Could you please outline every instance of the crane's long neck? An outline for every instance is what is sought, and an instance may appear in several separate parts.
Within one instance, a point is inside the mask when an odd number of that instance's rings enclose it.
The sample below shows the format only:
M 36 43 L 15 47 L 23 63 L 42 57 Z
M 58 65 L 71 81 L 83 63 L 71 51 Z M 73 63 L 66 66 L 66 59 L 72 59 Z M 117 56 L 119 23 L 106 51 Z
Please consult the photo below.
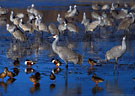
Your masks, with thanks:
M 53 40 L 52 47 L 53 51 L 56 52 L 57 50 L 57 45 L 56 45 L 59 39 L 58 35 L 54 41 Z
M 124 38 L 122 41 L 122 50 L 125 50 L 126 48 L 126 42 Z

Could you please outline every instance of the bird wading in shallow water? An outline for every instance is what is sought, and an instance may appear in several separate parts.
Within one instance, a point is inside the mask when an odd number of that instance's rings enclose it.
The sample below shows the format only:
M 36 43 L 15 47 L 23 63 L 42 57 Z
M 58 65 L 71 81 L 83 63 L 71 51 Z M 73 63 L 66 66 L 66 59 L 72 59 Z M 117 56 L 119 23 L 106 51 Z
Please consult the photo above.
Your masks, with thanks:
M 3 72 L 1 73 L 0 74 L 0 78 L 2 78 L 2 81 L 7 75 L 7 71 L 6 73 L 7 68 L 5 67 Z
M 88 62 L 90 65 L 92 70 L 94 64 L 95 65 L 98 63 L 96 61 L 90 58 L 89 57 Z
M 56 79 L 56 76 L 55 76 L 53 71 L 52 71 L 49 77 L 50 79 L 51 81 L 52 79 L 51 83 L 53 81 L 54 84 L 54 80 Z
M 5 67 L 5 71 L 6 71 L 8 77 L 12 78 L 16 76 L 13 72 L 9 71 L 7 67 Z
M 26 64 L 28 67 L 32 67 L 30 66 L 36 63 L 35 62 L 27 59 L 25 62 L 25 66 Z
M 59 66 L 63 65 L 62 64 L 58 59 L 54 59 L 54 58 L 50 61 L 55 64 L 56 67 Z
M 96 83 L 96 85 L 99 83 L 105 81 L 101 78 L 96 76 L 96 74 L 94 74 L 91 78 L 92 81 Z
M 54 37 L 55 39 L 52 44 L 52 48 L 55 53 L 63 60 L 64 60 L 66 69 L 68 66 L 68 62 L 73 62 L 75 64 L 82 64 L 82 56 L 81 55 L 76 53 L 69 48 L 68 48 L 65 46 L 58 46 L 57 43 L 59 39 L 59 36 L 57 35 L 53 35 L 53 39 Z
M 105 57 L 106 61 L 113 59 L 115 59 L 115 61 L 117 65 L 117 73 L 118 71 L 118 58 L 120 58 L 126 51 L 126 43 L 125 39 L 126 41 L 126 36 L 124 36 L 122 41 L 122 45 L 115 46 L 106 52 L 106 53 Z M 115 65 L 114 67 L 114 72 L 115 70 Z

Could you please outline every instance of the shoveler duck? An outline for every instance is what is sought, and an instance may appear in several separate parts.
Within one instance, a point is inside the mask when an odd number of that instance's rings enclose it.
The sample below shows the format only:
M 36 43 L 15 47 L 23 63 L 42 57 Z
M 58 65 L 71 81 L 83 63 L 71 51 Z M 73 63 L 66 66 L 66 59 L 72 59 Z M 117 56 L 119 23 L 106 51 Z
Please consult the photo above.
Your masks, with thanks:
M 50 61 L 56 65 L 54 66 L 61 66 L 62 64 L 58 59 L 54 59 L 54 58 Z
M 33 86 L 35 86 L 40 80 L 40 73 L 38 72 L 36 72 L 35 75 L 31 75 L 29 78 L 30 81 L 33 82 Z
M 1 73 L 0 74 L 0 78 L 2 78 L 2 81 L 7 75 L 7 70 L 6 72 L 7 68 L 8 67 L 5 67 L 3 72 Z
M 9 78 L 6 82 L 7 85 L 11 84 L 17 79 L 13 78 Z
M 51 79 L 54 83 L 54 81 L 56 77 L 53 72 L 53 70 L 50 75 L 50 81 Z
M 96 76 L 96 74 L 94 74 L 91 78 L 92 81 L 96 83 L 96 85 L 100 82 L 101 82 L 105 81 L 101 78 Z
M 25 62 L 25 66 L 26 65 L 29 67 L 34 64 L 36 63 L 32 61 L 27 59 Z
M 27 74 L 35 72 L 36 71 L 32 68 L 26 68 L 25 70 L 25 74 L 26 72 Z
M 98 63 L 96 61 L 90 58 L 89 57 L 88 62 L 91 66 L 92 69 L 94 64 L 95 65 Z
M 7 67 L 5 67 L 6 72 L 8 76 L 8 77 L 12 78 L 16 76 L 13 72 L 9 71 Z
M 56 74 L 59 74 L 57 73 L 61 72 L 61 68 L 57 67 L 53 69 L 52 72 Z

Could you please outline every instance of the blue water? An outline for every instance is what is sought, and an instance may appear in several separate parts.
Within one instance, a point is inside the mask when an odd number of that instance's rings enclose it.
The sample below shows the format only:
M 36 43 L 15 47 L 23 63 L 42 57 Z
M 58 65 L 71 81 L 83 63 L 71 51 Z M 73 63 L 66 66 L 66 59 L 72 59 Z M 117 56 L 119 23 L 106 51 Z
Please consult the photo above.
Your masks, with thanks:
M 82 65 L 75 65 L 70 61 L 69 64 L 68 70 L 65 69 L 64 61 L 59 58 L 53 51 L 51 47 L 54 40 L 53 38 L 47 38 L 52 35 L 48 33 L 44 33 L 43 39 L 41 39 L 42 36 L 38 31 L 33 34 L 29 34 L 29 39 L 26 43 L 22 42 L 16 41 L 10 33 L 6 29 L 5 25 L 0 27 L 0 61 L 1 59 L 0 66 L 0 72 L 3 72 L 4 67 L 8 67 L 13 73 L 13 68 L 17 68 L 19 71 L 18 75 L 15 78 L 14 82 L 8 84 L 7 82 L 9 78 L 8 77 L 4 78 L 4 81 L 0 80 L 0 96 L 31 96 L 29 95 L 36 96 L 93 96 L 135 96 L 135 81 L 132 80 L 133 77 L 135 77 L 135 38 L 134 29 L 125 34 L 125 31 L 116 31 L 116 29 L 112 30 L 114 27 L 101 28 L 97 28 L 94 32 L 90 32 L 86 33 L 83 32 L 84 28 L 81 24 L 76 22 L 80 29 L 78 35 L 69 33 L 64 36 L 61 36 L 59 42 L 63 47 L 66 44 L 68 44 L 65 38 L 75 45 L 74 51 L 82 55 L 83 59 Z M 49 6 L 53 6 L 52 9 L 53 9 L 57 6 L 56 10 L 53 11 L 56 11 L 55 15 L 62 10 L 66 10 L 70 4 L 80 4 L 82 3 L 74 2 L 70 1 L 65 3 L 64 0 L 58 1 L 53 2 L 53 0 L 49 1 L 42 1 L 30 0 L 27 2 L 19 0 L 13 0 L 11 1 L 7 0 L 4 1 L 0 1 L 0 5 L 14 10 L 15 9 L 22 10 L 33 3 L 34 3 L 36 7 L 42 10 L 49 10 L 51 13 L 52 11 L 48 9 L 52 7 Z M 126 35 L 127 37 L 126 41 L 127 45 L 127 50 L 125 54 L 118 60 L 119 66 L 119 74 L 113 74 L 114 63 L 110 63 L 102 62 L 105 58 L 105 54 L 107 50 L 108 50 L 114 46 L 121 44 L 122 37 Z M 56 78 L 53 84 L 49 78 L 50 72 L 55 68 L 53 63 L 51 63 L 51 58 L 58 58 L 62 62 L 62 66 L 60 66 L 62 72 L 55 74 Z M 29 79 L 30 76 L 36 72 L 39 72 L 41 75 L 41 79 L 39 82 L 39 86 L 34 87 L 32 82 Z M 25 73 L 25 69 L 28 68 L 24 63 L 25 59 L 29 59 L 37 62 L 32 66 L 30 67 L 36 71 L 33 73 L 28 73 L 30 74 Z M 96 73 L 100 77 L 104 79 L 104 82 L 98 84 L 98 86 L 95 86 L 95 82 L 91 80 L 93 73 Z M 88 63 L 88 58 L 91 58 L 98 62 L 100 66 L 94 66 L 94 70 L 89 70 L 90 66 Z M 18 66 L 13 66 L 13 62 L 16 57 L 19 57 L 20 63 Z M 86 10 L 87 6 L 78 6 L 80 10 L 84 8 Z M 51 20 L 48 20 L 49 25 Z M 110 61 L 113 62 L 113 60 Z M 80 21 L 82 20 L 77 20 Z

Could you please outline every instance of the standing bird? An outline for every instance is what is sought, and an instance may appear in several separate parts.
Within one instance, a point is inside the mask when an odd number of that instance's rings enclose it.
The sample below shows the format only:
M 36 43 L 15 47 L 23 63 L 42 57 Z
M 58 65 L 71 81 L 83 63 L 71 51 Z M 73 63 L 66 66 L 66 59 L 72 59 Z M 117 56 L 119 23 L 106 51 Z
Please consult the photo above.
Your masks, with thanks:
M 55 64 L 56 67 L 59 66 L 63 65 L 62 64 L 58 59 L 54 59 L 54 58 L 50 61 Z
M 78 31 L 78 27 L 72 23 L 68 23 L 65 25 L 67 29 L 71 32 L 73 32 L 77 33 Z
M 90 58 L 89 57 L 88 62 L 91 66 L 91 70 L 92 69 L 94 64 L 95 65 L 98 63 L 96 61 Z
M 55 39 L 52 44 L 52 48 L 55 53 L 63 60 L 64 60 L 65 63 L 65 67 L 68 67 L 68 62 L 73 62 L 75 64 L 81 64 L 82 62 L 82 56 L 81 55 L 76 53 L 69 48 L 68 48 L 65 46 L 58 46 L 57 43 L 59 39 L 59 36 L 58 35 L 54 35 L 53 38 L 55 38 Z
M 117 28 L 119 30 L 128 30 L 129 26 L 134 22 L 134 17 L 133 13 L 130 12 L 125 19 L 123 19 L 120 23 Z
M 9 71 L 7 67 L 5 67 L 5 70 L 7 74 L 7 76 L 11 78 L 11 79 L 16 76 L 13 72 Z
M 1 73 L 0 74 L 0 78 L 2 78 L 2 81 L 7 75 L 7 70 L 6 72 L 7 68 L 5 67 L 3 72 Z
M 33 86 L 35 86 L 40 80 L 40 73 L 38 72 L 36 72 L 35 75 L 31 75 L 29 78 L 30 81 L 33 82 Z
M 99 83 L 105 81 L 101 78 L 96 76 L 96 74 L 94 74 L 91 78 L 92 81 L 96 83 L 96 85 Z
M 55 24 L 51 23 L 48 27 L 49 32 L 53 35 L 55 34 L 59 34 L 59 30 L 57 28 Z
M 126 51 L 126 43 L 125 39 L 126 41 L 126 36 L 124 36 L 122 41 L 122 45 L 115 46 L 106 52 L 105 58 L 106 56 L 106 61 L 110 60 L 111 59 L 115 59 L 117 66 L 117 71 L 118 69 L 118 61 L 117 63 L 119 57 L 120 58 Z M 114 65 L 114 69 L 115 71 L 115 67 Z
M 32 61 L 27 59 L 26 61 L 25 59 L 25 65 L 27 65 L 28 67 L 32 67 L 30 66 L 36 63 Z
M 51 81 L 52 79 L 53 83 L 56 78 L 56 76 L 55 76 L 53 71 L 52 71 L 49 77 Z
M 78 11 L 76 7 L 78 6 L 74 5 L 74 9 L 70 12 L 68 12 L 65 14 L 65 18 L 71 18 L 78 14 Z
M 6 8 L 2 8 L 0 5 L 0 16 L 3 15 L 7 14 L 9 10 Z

